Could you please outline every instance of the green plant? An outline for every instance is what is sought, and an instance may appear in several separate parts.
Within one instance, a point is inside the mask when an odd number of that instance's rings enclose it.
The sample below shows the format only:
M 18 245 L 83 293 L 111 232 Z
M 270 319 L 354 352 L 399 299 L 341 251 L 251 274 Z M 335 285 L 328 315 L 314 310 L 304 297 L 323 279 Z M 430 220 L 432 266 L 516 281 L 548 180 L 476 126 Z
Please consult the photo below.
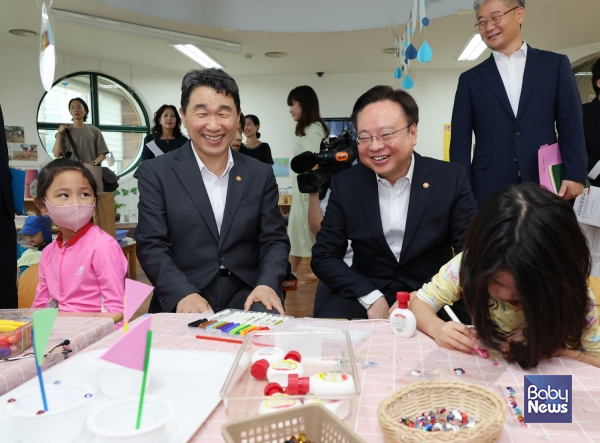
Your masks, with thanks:
M 137 196 L 138 192 L 137 186 L 129 189 L 122 188 L 124 189 L 118 189 L 114 191 L 113 192 L 115 198 L 114 208 L 115 206 L 115 214 L 117 213 L 119 209 L 124 207 L 127 205 L 119 202 L 118 203 L 116 199 L 119 195 L 124 197 L 130 194 L 130 193 Z

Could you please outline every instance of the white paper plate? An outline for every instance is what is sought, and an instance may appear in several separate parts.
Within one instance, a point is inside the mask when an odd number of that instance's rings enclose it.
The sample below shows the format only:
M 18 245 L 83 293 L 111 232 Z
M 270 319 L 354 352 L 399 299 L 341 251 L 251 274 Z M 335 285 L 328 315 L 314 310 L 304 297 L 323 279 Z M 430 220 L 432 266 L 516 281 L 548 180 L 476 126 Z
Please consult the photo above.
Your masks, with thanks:
M 164 443 L 184 443 L 188 441 L 221 401 L 219 393 L 235 359 L 235 354 L 200 351 L 152 349 L 150 361 L 152 376 L 146 393 L 171 401 L 175 409 L 173 417 L 167 425 Z M 103 396 L 95 366 L 95 362 L 104 349 L 74 355 L 64 362 L 43 372 L 44 384 L 50 384 L 57 380 L 85 382 L 93 386 L 96 391 L 89 411 L 107 403 L 117 401 Z M 0 442 L 5 443 L 20 443 L 12 418 L 6 410 L 7 400 L 39 385 L 36 377 L 0 397 Z M 93 442 L 94 437 L 87 429 L 77 442 L 82 443 Z

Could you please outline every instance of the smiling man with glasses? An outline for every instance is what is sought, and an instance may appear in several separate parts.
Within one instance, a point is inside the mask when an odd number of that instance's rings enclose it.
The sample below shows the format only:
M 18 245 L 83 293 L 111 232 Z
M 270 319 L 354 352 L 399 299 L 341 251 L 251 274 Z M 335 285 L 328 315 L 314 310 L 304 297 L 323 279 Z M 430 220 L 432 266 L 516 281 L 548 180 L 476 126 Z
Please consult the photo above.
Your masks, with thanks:
M 538 165 L 538 150 L 543 145 L 559 142 L 561 155 L 565 170 L 559 196 L 568 201 L 582 192 L 585 180 L 587 160 L 583 135 L 581 101 L 568 58 L 563 55 L 531 48 L 522 40 L 521 27 L 525 18 L 525 0 L 477 0 L 473 3 L 477 18 L 475 26 L 484 42 L 492 51 L 490 58 L 460 76 L 453 109 L 450 160 L 466 167 L 475 197 L 480 206 L 494 191 L 521 182 L 539 182 Z M 475 134 L 475 148 L 472 156 L 472 141 Z
M 408 93 L 385 86 L 376 86 L 361 96 L 353 107 L 352 120 L 358 135 L 359 164 L 335 176 L 332 180 L 328 206 L 312 252 L 311 268 L 321 280 L 317 288 L 314 309 L 314 317 L 331 318 L 387 318 L 389 308 L 396 300 L 396 291 L 415 291 L 428 281 L 453 254 L 462 250 L 463 236 L 467 223 L 477 210 L 464 169 L 457 165 L 421 156 L 413 151 L 417 143 L 417 132 L 419 118 L 417 104 Z M 344 259 L 349 240 L 354 251 L 352 265 L 348 266 Z

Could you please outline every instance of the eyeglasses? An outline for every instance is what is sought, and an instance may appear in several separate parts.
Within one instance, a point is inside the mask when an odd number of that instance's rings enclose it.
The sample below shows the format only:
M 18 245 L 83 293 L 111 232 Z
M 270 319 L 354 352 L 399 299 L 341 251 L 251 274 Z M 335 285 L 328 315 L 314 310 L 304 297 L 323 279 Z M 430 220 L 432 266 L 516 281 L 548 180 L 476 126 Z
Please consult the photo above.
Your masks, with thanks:
M 384 131 L 377 134 L 373 136 L 369 135 L 362 135 L 357 138 L 357 141 L 360 147 L 369 147 L 374 139 L 383 143 L 390 141 L 396 133 L 412 126 L 412 123 L 404 127 L 394 131 Z
M 70 110 L 80 110 L 84 109 L 82 105 L 78 105 L 74 106 L 70 106 Z
M 493 16 L 488 20 L 481 20 L 477 22 L 474 26 L 480 30 L 482 30 L 486 28 L 488 24 L 488 22 L 492 23 L 494 25 L 498 24 L 502 20 L 503 16 L 516 9 L 522 6 L 517 6 L 509 10 L 504 13 L 495 15 Z

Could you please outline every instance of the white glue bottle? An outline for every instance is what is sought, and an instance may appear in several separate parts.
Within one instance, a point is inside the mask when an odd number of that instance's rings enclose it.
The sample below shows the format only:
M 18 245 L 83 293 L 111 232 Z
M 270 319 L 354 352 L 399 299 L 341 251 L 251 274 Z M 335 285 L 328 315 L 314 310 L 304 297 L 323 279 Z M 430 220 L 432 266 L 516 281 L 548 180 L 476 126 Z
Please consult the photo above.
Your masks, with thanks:
M 287 394 L 283 393 L 283 390 L 279 384 L 275 383 L 269 383 L 265 388 L 264 392 L 265 396 L 271 397 L 270 399 L 262 401 L 259 407 L 259 415 L 263 415 L 297 407 L 302 406 L 302 401 L 295 399 L 290 399 Z
M 303 377 L 296 374 L 292 374 L 288 375 L 286 394 L 291 395 L 305 395 L 309 393 L 316 395 L 347 394 L 354 394 L 356 390 L 353 377 L 349 374 L 326 372 L 307 377 Z
M 390 319 L 390 324 L 393 334 L 405 337 L 412 337 L 416 330 L 416 319 L 413 313 L 408 308 L 408 303 L 410 300 L 410 293 L 406 292 L 397 292 L 396 297 L 399 306 L 391 312 Z

